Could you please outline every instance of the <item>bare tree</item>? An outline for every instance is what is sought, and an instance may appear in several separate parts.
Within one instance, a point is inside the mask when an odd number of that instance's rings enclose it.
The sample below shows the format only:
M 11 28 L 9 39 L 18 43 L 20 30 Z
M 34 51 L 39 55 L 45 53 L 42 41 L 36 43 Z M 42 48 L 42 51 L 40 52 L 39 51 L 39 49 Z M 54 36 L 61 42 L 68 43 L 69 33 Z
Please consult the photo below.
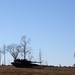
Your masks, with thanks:
M 43 62 L 42 57 L 42 53 L 40 48 L 39 53 L 39 61 L 41 66 L 42 60 Z
M 74 53 L 74 59 L 75 57 L 75 51 Z
M 3 47 L 3 51 L 4 57 L 4 65 L 6 65 L 6 47 L 4 43 Z
M 1 57 L 2 51 L 0 49 L 0 66 L 1 64 Z
M 30 51 L 29 54 L 27 56 L 29 61 L 30 61 L 34 58 L 32 54 L 31 53 Z
M 9 44 L 11 45 L 7 46 L 7 51 L 11 54 L 14 59 L 15 60 L 16 60 L 20 51 L 21 46 L 16 44 Z
M 2 50 L 1 48 L 0 53 L 0 57 L 2 53 L 4 56 L 4 61 L 3 65 L 6 65 L 6 47 L 4 43 Z M 1 56 L 0 59 L 1 61 Z
M 27 53 L 31 52 L 29 51 L 31 50 L 27 48 L 31 47 L 29 46 L 30 40 L 30 38 L 27 39 L 26 36 L 22 36 L 21 41 L 21 46 L 24 57 L 25 60 L 26 58 Z

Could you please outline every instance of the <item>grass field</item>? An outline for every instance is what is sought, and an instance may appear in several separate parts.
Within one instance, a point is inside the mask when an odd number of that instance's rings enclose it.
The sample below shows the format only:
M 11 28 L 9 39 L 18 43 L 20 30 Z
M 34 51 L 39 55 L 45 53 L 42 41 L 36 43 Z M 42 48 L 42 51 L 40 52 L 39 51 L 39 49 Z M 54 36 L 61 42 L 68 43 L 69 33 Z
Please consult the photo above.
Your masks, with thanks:
M 0 66 L 0 75 L 75 75 L 75 68 L 71 68 L 70 66 L 70 68 L 64 67 L 50 67 L 38 68 L 39 69 L 35 68 L 16 68 L 13 66 Z

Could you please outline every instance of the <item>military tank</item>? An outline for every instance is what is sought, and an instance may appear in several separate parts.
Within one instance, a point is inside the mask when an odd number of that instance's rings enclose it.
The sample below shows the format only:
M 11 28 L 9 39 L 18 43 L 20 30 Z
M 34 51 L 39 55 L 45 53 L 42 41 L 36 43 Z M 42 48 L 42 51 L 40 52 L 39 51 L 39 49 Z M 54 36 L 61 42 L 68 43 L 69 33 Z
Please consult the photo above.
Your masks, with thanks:
M 35 63 L 40 63 L 42 62 L 30 61 L 26 59 L 17 59 L 15 60 L 13 61 L 15 62 L 11 62 L 12 65 L 16 67 L 25 68 L 31 68 L 37 66 L 41 66 Z

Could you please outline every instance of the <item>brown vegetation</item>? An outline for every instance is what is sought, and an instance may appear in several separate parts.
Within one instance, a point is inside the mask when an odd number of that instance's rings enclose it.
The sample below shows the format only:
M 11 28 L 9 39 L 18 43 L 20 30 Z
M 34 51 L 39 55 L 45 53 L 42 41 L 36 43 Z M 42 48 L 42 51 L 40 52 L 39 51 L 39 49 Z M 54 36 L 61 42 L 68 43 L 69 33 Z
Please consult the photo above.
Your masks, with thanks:
M 75 75 L 75 68 L 71 68 L 70 66 L 70 68 L 64 67 L 51 67 L 39 68 L 40 69 L 36 68 L 16 68 L 13 66 L 0 66 L 0 75 Z

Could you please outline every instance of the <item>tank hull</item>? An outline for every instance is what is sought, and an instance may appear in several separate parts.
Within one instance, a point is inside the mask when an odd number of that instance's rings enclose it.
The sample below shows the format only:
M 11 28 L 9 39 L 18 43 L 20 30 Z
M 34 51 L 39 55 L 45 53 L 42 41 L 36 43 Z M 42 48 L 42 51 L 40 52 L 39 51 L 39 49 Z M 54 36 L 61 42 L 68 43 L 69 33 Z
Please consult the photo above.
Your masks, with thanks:
M 25 68 L 31 68 L 35 66 L 40 66 L 37 64 L 32 63 L 32 61 L 29 61 L 25 59 L 22 60 L 18 59 L 16 60 L 13 61 L 15 62 L 10 63 L 16 67 Z

